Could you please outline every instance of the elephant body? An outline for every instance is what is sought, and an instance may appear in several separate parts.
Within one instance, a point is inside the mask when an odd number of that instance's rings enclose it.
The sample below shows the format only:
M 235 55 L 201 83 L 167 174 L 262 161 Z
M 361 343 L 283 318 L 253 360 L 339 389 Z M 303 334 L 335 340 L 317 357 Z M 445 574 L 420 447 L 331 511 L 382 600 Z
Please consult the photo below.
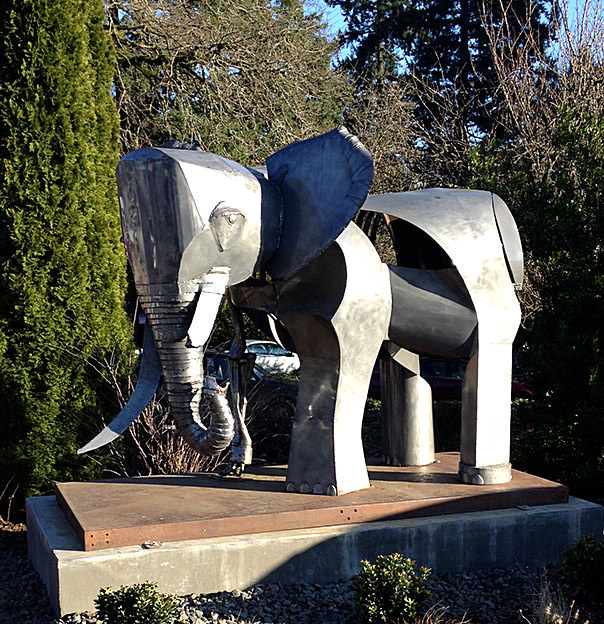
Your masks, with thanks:
M 361 440 L 361 423 L 372 368 L 382 346 L 407 369 L 408 439 L 426 437 L 421 462 L 431 461 L 429 388 L 419 375 L 419 354 L 469 359 L 463 391 L 460 479 L 476 484 L 509 481 L 509 438 L 511 345 L 519 320 L 519 308 L 513 290 L 522 266 L 521 249 L 512 217 L 501 200 L 487 192 L 438 189 L 365 198 L 373 176 L 372 160 L 358 140 L 341 127 L 328 134 L 291 145 L 267 159 L 268 177 L 219 157 L 192 150 L 157 148 L 137 151 L 121 160 L 118 175 L 125 243 L 140 298 L 153 332 L 176 424 L 191 444 L 206 454 L 226 448 L 234 432 L 245 428 L 242 416 L 232 418 L 216 393 L 204 380 L 202 357 L 221 298 L 227 290 L 234 309 L 266 314 L 276 332 L 291 341 L 300 357 L 300 386 L 291 440 L 286 489 L 305 493 L 340 494 L 369 487 Z M 366 235 L 351 220 L 364 203 L 367 210 L 387 214 L 398 249 L 399 266 L 385 266 Z M 208 430 L 197 416 L 202 391 L 217 405 Z M 83 450 L 96 447 L 108 437 L 102 434 Z
M 458 266 L 449 259 L 442 268 L 428 269 L 384 265 L 365 235 L 352 222 L 328 248 L 291 279 L 264 284 L 253 279 L 231 288 L 234 304 L 243 309 L 261 310 L 281 320 L 292 339 L 301 361 L 300 393 L 293 427 L 287 480 L 290 490 L 343 493 L 368 486 L 360 438 L 363 411 L 373 364 L 384 341 L 416 354 L 469 360 L 463 388 L 461 479 L 476 484 L 506 481 L 510 478 L 509 451 L 509 416 L 511 377 L 511 346 L 521 314 L 507 270 L 504 248 L 498 234 L 491 193 L 438 189 L 427 192 L 445 199 L 441 208 L 459 237 L 450 237 L 446 248 L 454 258 L 461 253 L 471 255 L 478 270 L 463 279 Z M 422 401 L 417 384 L 423 382 L 423 393 L 430 393 L 429 386 L 419 378 L 419 359 L 410 362 L 406 353 L 407 385 L 411 386 L 418 404 L 408 409 L 428 410 L 428 416 L 408 421 L 417 427 L 431 415 L 431 400 Z M 370 197 L 364 209 L 373 209 L 386 199 L 390 213 L 397 213 L 393 198 L 402 206 L 413 199 L 412 192 L 392 195 Z M 415 463 L 429 463 L 432 452 L 423 450 L 424 458 Z M 477 224 L 482 223 L 482 238 L 473 237 Z M 489 274 L 506 276 L 498 286 Z M 492 291 L 483 294 L 483 280 Z M 480 296 L 491 297 L 487 305 L 480 300 Z M 456 195 L 465 200 L 456 206 Z M 474 200 L 469 211 L 467 199 Z M 438 207 L 437 198 L 429 202 Z M 478 384 L 479 362 L 481 379 Z

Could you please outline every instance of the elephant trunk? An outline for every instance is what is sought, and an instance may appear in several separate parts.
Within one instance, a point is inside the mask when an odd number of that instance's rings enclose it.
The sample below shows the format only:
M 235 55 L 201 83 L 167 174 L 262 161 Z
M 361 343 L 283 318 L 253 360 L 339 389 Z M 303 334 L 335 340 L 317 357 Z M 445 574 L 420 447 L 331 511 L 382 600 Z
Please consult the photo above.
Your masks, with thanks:
M 188 333 L 193 322 L 195 308 L 207 307 L 205 317 L 213 313 L 210 329 L 220 301 L 215 288 L 205 294 L 202 286 L 198 301 L 196 292 L 178 294 L 156 293 L 141 296 L 141 302 L 151 326 L 162 364 L 168 400 L 175 425 L 180 434 L 195 450 L 204 455 L 215 455 L 227 448 L 234 437 L 234 420 L 226 398 L 226 389 L 219 386 L 212 378 L 208 378 L 204 391 L 203 346 L 209 336 L 202 338 L 202 343 L 195 341 L 192 346 Z M 211 422 L 207 428 L 200 420 L 200 407 L 203 401 L 210 410 Z

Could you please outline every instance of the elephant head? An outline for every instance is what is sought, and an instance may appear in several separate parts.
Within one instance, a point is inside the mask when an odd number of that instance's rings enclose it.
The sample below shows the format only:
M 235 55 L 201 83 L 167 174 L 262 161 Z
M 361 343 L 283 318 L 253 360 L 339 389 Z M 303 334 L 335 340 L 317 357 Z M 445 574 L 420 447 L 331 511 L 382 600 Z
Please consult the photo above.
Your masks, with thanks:
M 147 337 L 139 383 L 130 403 L 107 429 L 80 451 L 92 450 L 115 438 L 136 418 L 157 387 L 160 369 L 154 348 L 156 344 L 175 424 L 186 440 L 202 454 L 215 454 L 228 446 L 234 430 L 225 409 L 218 409 L 209 430 L 199 421 L 198 412 L 204 381 L 202 357 L 226 288 L 242 282 L 261 269 L 277 281 L 289 278 L 319 255 L 342 231 L 365 201 L 373 176 L 372 158 L 357 139 L 342 126 L 324 135 L 290 145 L 267 159 L 267 175 L 213 154 L 167 146 L 139 150 L 125 156 L 118 165 L 117 176 L 125 246 L 134 277 L 137 292 L 153 334 L 152 339 Z

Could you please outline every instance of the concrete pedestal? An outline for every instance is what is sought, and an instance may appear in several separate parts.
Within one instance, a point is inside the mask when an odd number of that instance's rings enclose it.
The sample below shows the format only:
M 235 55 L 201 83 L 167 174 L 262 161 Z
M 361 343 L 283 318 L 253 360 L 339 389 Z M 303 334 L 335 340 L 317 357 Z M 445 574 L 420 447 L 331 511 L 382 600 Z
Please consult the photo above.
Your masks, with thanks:
M 486 497 L 488 510 L 441 514 L 442 504 L 424 507 L 423 517 L 407 517 L 362 523 L 351 522 L 344 517 L 341 525 L 254 532 L 242 535 L 166 541 L 150 548 L 140 543 L 87 551 L 53 496 L 32 498 L 27 501 L 28 546 L 30 559 L 47 588 L 51 603 L 59 615 L 94 609 L 94 600 L 100 588 L 152 581 L 158 584 L 160 591 L 177 594 L 206 593 L 244 588 L 258 583 L 331 582 L 350 578 L 358 573 L 361 559 L 373 559 L 380 554 L 400 552 L 433 569 L 435 573 L 450 571 L 458 572 L 483 568 L 520 566 L 537 567 L 558 561 L 561 553 L 583 534 L 601 535 L 603 528 L 603 507 L 571 497 L 568 502 L 492 509 L 493 498 Z M 303 506 L 314 497 L 294 494 Z M 477 498 L 483 497 L 487 486 L 475 486 Z M 420 479 L 414 485 L 420 490 L 427 485 Z M 346 497 L 337 497 L 342 506 Z

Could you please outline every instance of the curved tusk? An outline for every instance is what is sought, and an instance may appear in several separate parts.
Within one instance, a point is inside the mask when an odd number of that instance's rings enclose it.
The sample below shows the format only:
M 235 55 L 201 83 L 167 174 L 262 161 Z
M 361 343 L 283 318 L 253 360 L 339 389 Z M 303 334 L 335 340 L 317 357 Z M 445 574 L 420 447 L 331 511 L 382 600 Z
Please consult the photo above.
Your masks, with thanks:
M 120 412 L 117 417 L 86 445 L 78 450 L 76 454 L 82 454 L 99 448 L 111 442 L 121 435 L 136 419 L 149 403 L 157 389 L 162 370 L 158 352 L 150 325 L 146 323 L 145 327 L 142 362 L 136 387 L 128 402 Z
M 201 283 L 199 287 L 199 295 L 191 323 L 187 333 L 187 347 L 203 347 L 209 338 L 224 294 L 226 290 L 230 274 L 230 268 L 226 267 L 214 267 L 207 275 Z

